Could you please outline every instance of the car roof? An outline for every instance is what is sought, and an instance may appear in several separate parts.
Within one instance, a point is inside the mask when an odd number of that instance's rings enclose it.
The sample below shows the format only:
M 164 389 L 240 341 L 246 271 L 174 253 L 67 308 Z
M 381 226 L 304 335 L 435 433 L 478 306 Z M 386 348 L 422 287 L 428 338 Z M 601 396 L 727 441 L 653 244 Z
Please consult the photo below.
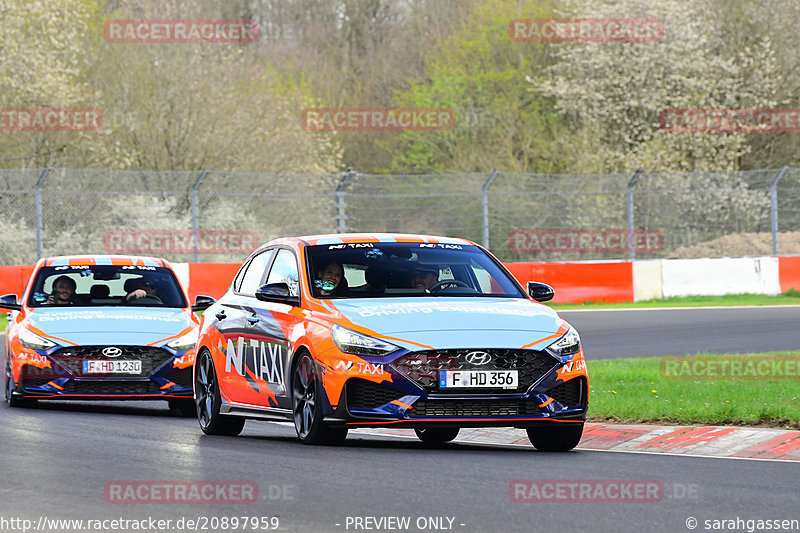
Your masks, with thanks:
M 291 244 L 302 242 L 310 246 L 330 244 L 373 242 L 383 242 L 387 243 L 396 242 L 423 243 L 457 244 L 464 245 L 474 245 L 474 243 L 465 239 L 449 237 L 414 234 L 390 233 L 342 233 L 340 234 L 322 234 L 276 239 L 264 244 L 260 248 L 277 244 Z
M 48 257 L 44 259 L 43 266 L 49 267 L 56 266 L 140 266 L 166 267 L 171 269 L 171 265 L 165 259 L 145 256 L 100 255 L 69 255 L 65 256 L 58 256 Z

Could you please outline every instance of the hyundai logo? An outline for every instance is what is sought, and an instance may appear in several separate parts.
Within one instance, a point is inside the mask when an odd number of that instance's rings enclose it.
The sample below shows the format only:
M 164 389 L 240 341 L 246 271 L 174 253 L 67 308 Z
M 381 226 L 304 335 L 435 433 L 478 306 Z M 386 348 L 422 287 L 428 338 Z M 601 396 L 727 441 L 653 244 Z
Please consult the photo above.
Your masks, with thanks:
M 491 357 L 489 353 L 482 351 L 474 351 L 466 354 L 465 359 L 470 364 L 477 366 L 485 365 L 491 361 Z
M 122 350 L 120 348 L 116 347 L 107 347 L 102 350 L 102 354 L 107 357 L 112 358 L 118 357 L 122 354 Z

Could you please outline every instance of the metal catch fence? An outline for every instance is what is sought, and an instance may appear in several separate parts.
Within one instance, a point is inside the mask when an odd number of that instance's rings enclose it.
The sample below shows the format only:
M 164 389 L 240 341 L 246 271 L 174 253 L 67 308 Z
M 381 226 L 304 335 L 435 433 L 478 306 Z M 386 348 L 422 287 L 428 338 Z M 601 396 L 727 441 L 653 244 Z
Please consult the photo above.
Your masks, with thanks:
M 173 261 L 241 262 L 256 245 L 278 236 L 346 232 L 402 232 L 463 237 L 483 244 L 504 261 L 554 261 L 600 259 L 607 260 L 800 254 L 800 168 L 789 168 L 721 173 L 651 173 L 641 170 L 633 174 L 574 175 L 504 173 L 428 175 L 373 175 L 354 172 L 326 175 L 288 175 L 210 171 L 160 172 L 75 169 L 0 169 L 0 206 L 5 217 L 0 229 L 0 264 L 30 264 L 42 256 L 83 253 L 142 254 L 161 256 Z

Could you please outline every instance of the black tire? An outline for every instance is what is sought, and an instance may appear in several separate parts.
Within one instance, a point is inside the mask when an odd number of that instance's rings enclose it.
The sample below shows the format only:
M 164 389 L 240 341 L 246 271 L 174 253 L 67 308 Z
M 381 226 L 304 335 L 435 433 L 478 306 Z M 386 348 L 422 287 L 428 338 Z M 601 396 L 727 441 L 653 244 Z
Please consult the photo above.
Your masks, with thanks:
M 15 397 L 12 393 L 15 387 L 10 368 L 6 367 L 4 374 L 4 379 L 5 399 L 8 407 L 21 408 L 26 408 L 35 407 L 37 404 L 37 399 Z
M 292 408 L 295 427 L 298 438 L 305 444 L 336 444 L 342 442 L 346 439 L 348 428 L 331 428 L 323 422 L 321 382 L 314 360 L 308 353 L 303 353 L 294 369 L 292 377 Z
M 195 399 L 195 409 L 201 429 L 205 434 L 233 436 L 240 434 L 245 424 L 245 418 L 220 415 L 221 398 L 212 356 L 209 351 L 203 350 L 196 362 L 194 383 Z
M 193 399 L 169 399 L 168 404 L 170 409 L 179 412 L 182 417 L 191 418 L 197 417 L 197 405 Z
M 581 439 L 584 426 L 582 422 L 578 424 L 566 423 L 562 426 L 550 427 L 532 427 L 526 428 L 527 433 L 532 445 L 539 451 L 548 452 L 563 452 L 571 450 L 577 446 Z
M 416 435 L 423 443 L 436 445 L 437 444 L 441 444 L 449 442 L 455 439 L 459 432 L 460 428 L 421 428 L 415 430 Z

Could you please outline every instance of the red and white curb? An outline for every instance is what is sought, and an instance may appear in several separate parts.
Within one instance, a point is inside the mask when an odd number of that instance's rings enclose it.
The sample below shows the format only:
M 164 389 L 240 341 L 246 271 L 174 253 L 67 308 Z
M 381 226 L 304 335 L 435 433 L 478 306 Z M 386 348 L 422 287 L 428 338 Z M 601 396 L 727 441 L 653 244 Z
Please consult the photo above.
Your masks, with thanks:
M 587 423 L 578 449 L 649 453 L 659 453 L 675 455 L 763 459 L 800 461 L 800 431 L 765 428 L 701 426 L 664 426 Z M 461 429 L 456 442 L 504 445 L 531 445 L 524 430 L 512 428 Z M 369 429 L 372 434 L 378 435 L 416 438 L 412 429 Z

